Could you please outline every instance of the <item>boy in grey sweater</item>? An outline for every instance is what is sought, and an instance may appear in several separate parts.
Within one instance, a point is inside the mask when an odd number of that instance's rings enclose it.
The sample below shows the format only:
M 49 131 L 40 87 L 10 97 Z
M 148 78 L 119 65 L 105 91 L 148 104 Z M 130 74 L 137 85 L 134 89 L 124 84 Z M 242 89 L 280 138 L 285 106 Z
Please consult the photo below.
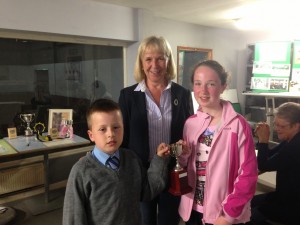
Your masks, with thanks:
M 95 142 L 94 149 L 74 165 L 70 173 L 66 189 L 63 212 L 63 225 L 141 225 L 141 219 L 139 202 L 145 200 L 149 200 L 153 198 L 165 188 L 167 177 L 167 164 L 169 152 L 169 146 L 163 143 L 158 146 L 157 150 L 157 154 L 153 159 L 150 167 L 147 172 L 144 170 L 140 160 L 131 150 L 119 148 L 123 139 L 123 124 L 121 112 L 117 103 L 111 100 L 105 99 L 97 99 L 90 107 L 87 112 L 88 134 L 91 141 Z

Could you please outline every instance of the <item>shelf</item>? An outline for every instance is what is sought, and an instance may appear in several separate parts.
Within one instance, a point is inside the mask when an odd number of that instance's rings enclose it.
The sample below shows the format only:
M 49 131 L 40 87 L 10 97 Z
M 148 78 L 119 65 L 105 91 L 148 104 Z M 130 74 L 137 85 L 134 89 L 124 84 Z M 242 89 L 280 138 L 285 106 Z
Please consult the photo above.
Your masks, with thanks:
M 247 106 L 247 108 L 255 109 L 266 110 L 266 108 L 265 107 L 257 106 Z
M 300 92 L 253 92 L 249 91 L 251 92 L 243 92 L 242 95 L 251 96 L 259 96 L 266 97 L 283 98 L 293 98 L 300 99 Z

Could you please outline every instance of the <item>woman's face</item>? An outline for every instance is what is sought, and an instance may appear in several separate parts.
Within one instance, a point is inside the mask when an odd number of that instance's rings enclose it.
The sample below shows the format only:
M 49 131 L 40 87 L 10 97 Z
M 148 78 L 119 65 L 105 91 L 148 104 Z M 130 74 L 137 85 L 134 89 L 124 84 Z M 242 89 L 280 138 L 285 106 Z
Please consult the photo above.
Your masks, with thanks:
M 299 132 L 299 128 L 300 124 L 296 123 L 297 124 L 292 124 L 288 121 L 283 118 L 276 116 L 275 115 L 274 122 L 274 129 L 276 132 L 279 140 L 282 141 L 289 141 Z
M 204 65 L 199 67 L 195 70 L 193 80 L 194 81 L 193 86 L 194 96 L 196 100 L 201 107 L 208 108 L 213 108 L 219 106 L 220 100 L 220 96 L 226 88 L 226 84 L 224 85 L 221 84 L 221 81 L 218 75 L 214 70 Z
M 147 83 L 148 82 L 159 83 L 164 83 L 166 78 L 168 61 L 167 57 L 163 54 L 155 51 L 150 48 L 146 48 L 145 52 L 141 58 L 142 64 L 142 68 L 146 76 Z

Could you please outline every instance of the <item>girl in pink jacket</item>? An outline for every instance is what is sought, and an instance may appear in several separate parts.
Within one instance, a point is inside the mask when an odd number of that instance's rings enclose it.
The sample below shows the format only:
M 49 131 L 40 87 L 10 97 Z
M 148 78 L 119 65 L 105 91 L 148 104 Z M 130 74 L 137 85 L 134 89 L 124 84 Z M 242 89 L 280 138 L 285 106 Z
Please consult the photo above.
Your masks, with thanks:
M 210 224 L 219 225 L 244 224 L 250 220 L 250 202 L 255 192 L 257 177 L 257 163 L 255 153 L 255 149 L 251 129 L 244 117 L 235 112 L 230 102 L 221 100 L 220 96 L 226 88 L 228 75 L 224 68 L 217 62 L 212 60 L 208 60 L 197 64 L 194 70 L 192 78 L 193 88 L 195 98 L 199 104 L 199 108 L 196 114 L 190 117 L 186 122 L 184 127 L 183 136 L 184 141 L 182 141 L 184 152 L 180 157 L 180 164 L 187 168 L 189 178 L 189 185 L 193 187 L 193 191 L 182 196 L 179 208 L 179 213 L 187 225 Z

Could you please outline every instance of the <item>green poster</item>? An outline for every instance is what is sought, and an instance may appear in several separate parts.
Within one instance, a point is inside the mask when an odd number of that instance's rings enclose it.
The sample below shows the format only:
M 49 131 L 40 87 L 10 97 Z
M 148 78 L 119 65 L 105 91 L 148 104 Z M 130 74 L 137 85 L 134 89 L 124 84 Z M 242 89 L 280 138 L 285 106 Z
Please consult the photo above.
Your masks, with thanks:
M 253 64 L 253 68 L 251 82 L 251 88 L 253 92 L 287 92 L 289 87 L 289 82 L 291 71 L 291 42 L 261 42 L 255 44 L 254 60 Z
M 299 41 L 294 41 L 293 52 L 292 70 L 292 72 L 290 84 L 290 91 L 293 92 L 299 92 L 300 90 L 300 41 L 298 40 Z

